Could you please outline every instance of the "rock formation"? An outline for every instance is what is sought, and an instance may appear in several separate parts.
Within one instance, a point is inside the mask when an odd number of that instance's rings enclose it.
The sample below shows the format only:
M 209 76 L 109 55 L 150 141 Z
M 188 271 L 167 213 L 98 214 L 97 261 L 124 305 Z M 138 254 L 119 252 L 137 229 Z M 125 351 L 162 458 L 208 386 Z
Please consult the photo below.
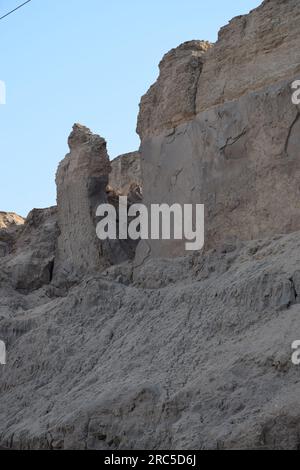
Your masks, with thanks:
M 58 225 L 60 233 L 58 239 L 54 270 L 54 282 L 58 285 L 70 284 L 79 280 L 89 274 L 100 272 L 111 265 L 126 261 L 134 256 L 136 242 L 113 240 L 100 241 L 96 234 L 97 219 L 96 215 L 97 207 L 101 204 L 109 202 L 109 196 L 107 192 L 111 168 L 105 140 L 99 136 L 94 134 L 87 128 L 79 124 L 75 124 L 69 138 L 70 152 L 60 164 L 56 176 L 57 191 Z M 126 176 L 122 168 L 119 174 L 120 181 L 129 181 L 130 173 Z M 131 161 L 127 161 L 126 172 L 130 172 Z M 138 177 L 138 163 L 134 172 Z
M 143 178 L 141 182 L 137 152 L 109 163 L 105 140 L 76 124 L 69 139 L 70 152 L 60 165 L 57 173 L 58 207 L 32 211 L 23 225 L 10 224 L 11 218 L 3 217 L 5 228 L 0 229 L 0 338 L 7 346 L 7 365 L 0 368 L 0 448 L 31 449 L 182 450 L 209 449 L 300 449 L 299 369 L 293 365 L 291 343 L 300 339 L 300 306 L 299 107 L 292 104 L 290 86 L 294 78 L 300 78 L 300 31 L 298 27 L 300 4 L 298 0 L 267 0 L 248 15 L 236 18 L 221 30 L 218 41 L 213 47 L 207 42 L 191 41 L 168 53 L 160 64 L 160 78 L 142 99 L 138 127 L 142 142 L 140 154 Z M 136 247 L 119 240 L 103 243 L 95 237 L 95 208 L 107 200 L 117 206 L 121 193 L 129 194 L 129 204 L 142 199 L 146 203 L 204 203 L 206 207 L 206 250 L 186 256 L 180 244 L 153 242 L 139 244 L 135 261 L 131 261 Z
M 2 256 L 0 256 L 0 282 L 20 291 L 26 292 L 38 289 L 45 285 L 50 283 L 52 279 L 56 245 L 58 233 L 57 220 L 57 211 L 55 207 L 43 210 L 34 209 L 28 215 L 24 225 L 12 226 L 5 230 L 0 230 L 0 248 L 2 245 Z
M 24 219 L 20 216 L 14 213 L 0 212 L 0 229 L 6 228 L 11 226 L 14 225 L 20 225 L 24 224 Z
M 104 252 L 103 245 L 96 235 L 96 210 L 99 205 L 106 202 L 106 188 L 108 184 L 108 177 L 110 170 L 110 164 L 104 139 L 91 133 L 89 129 L 79 124 L 75 124 L 69 138 L 70 152 L 60 164 L 56 176 L 57 191 L 58 221 L 60 232 L 58 243 L 54 275 L 62 280 L 72 281 L 88 273 L 96 272 L 109 264 Z
M 296 75 L 299 79 L 300 67 L 299 30 L 300 13 L 298 0 L 265 0 L 260 7 L 254 10 L 248 15 L 240 16 L 234 19 L 220 31 L 218 41 L 208 54 L 199 80 L 196 101 L 196 110 L 197 114 L 214 106 L 238 99 L 244 95 L 259 90 L 267 90 L 267 87 L 285 81 L 289 81 Z
M 170 54 L 173 59 L 169 67 L 178 73 L 166 74 L 162 66 L 160 77 L 142 100 L 138 124 L 138 130 L 142 140 L 141 152 L 144 181 L 143 194 L 145 203 L 204 203 L 206 208 L 206 246 L 211 247 L 229 238 L 250 239 L 268 236 L 278 233 L 288 233 L 300 229 L 299 192 L 300 163 L 299 156 L 299 108 L 291 103 L 291 84 L 300 72 L 299 24 L 300 6 L 298 1 L 271 0 L 263 2 L 262 6 L 247 15 L 235 19 L 221 31 L 218 42 L 201 57 L 196 85 L 186 89 L 186 83 L 195 83 L 193 70 L 189 67 L 180 73 L 183 51 L 191 60 L 197 52 L 198 42 L 191 42 L 187 50 L 181 46 Z M 149 242 L 151 256 L 172 256 L 185 253 L 183 243 Z M 174 90 L 176 107 L 164 106 L 164 98 L 166 90 Z M 186 103 L 191 103 L 188 108 L 194 112 L 184 112 L 183 119 L 179 119 L 177 109 L 185 109 Z
M 86 279 L 71 289 L 67 295 L 49 298 L 49 291 L 45 288 L 25 296 L 18 292 L 13 296 L 1 286 L 0 337 L 7 341 L 8 366 L 0 369 L 0 441 L 2 446 L 20 449 L 191 449 L 297 449 L 299 445 L 300 413 L 298 381 L 300 372 L 291 362 L 291 343 L 300 336 L 299 275 L 300 232 L 291 235 L 244 243 L 225 245 L 218 250 L 175 260 L 147 260 L 136 281 L 132 281 L 132 267 L 127 264 L 111 268 L 106 273 Z
M 130 192 L 131 185 L 136 185 L 142 187 L 142 176 L 141 171 L 140 152 L 130 152 L 132 153 L 125 154 L 118 157 L 111 162 L 111 172 L 109 176 L 109 186 L 121 194 L 126 195 Z
M 195 107 L 198 84 L 203 67 L 205 54 L 213 45 L 206 41 L 189 41 L 172 50 L 165 55 L 159 66 L 160 70 L 160 74 L 156 84 L 152 86 L 148 92 L 142 99 L 140 105 L 140 113 L 137 126 L 137 131 L 141 138 L 143 140 L 156 134 L 160 134 L 162 129 L 171 129 L 180 124 L 194 117 L 196 109 Z

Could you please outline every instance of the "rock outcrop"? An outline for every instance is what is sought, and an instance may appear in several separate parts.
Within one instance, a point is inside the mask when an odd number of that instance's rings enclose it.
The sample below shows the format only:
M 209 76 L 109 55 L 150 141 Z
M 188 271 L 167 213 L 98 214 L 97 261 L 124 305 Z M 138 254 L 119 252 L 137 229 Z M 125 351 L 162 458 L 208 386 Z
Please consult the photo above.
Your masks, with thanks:
M 235 19 L 221 31 L 218 43 L 201 56 L 201 68 L 197 82 L 197 93 L 193 87 L 189 92 L 189 100 L 184 99 L 179 107 L 184 109 L 184 102 L 194 102 L 195 118 L 190 112 L 187 119 L 177 119 L 178 110 L 168 106 L 169 113 L 166 119 L 157 119 L 157 113 L 164 108 L 157 103 L 156 95 L 182 86 L 181 80 L 171 74 L 167 80 L 163 69 L 159 79 L 142 100 L 138 128 L 142 140 L 141 151 L 144 180 L 143 194 L 144 204 L 163 203 L 203 203 L 206 208 L 206 247 L 212 247 L 229 238 L 235 237 L 247 240 L 282 233 L 289 233 L 300 229 L 300 198 L 298 181 L 300 176 L 299 141 L 300 122 L 299 108 L 292 103 L 291 84 L 300 71 L 300 35 L 299 31 L 300 3 L 296 1 L 273 0 L 264 2 L 262 6 L 245 16 Z M 184 244 L 154 241 L 147 244 L 146 256 L 176 256 L 184 253 Z M 175 102 L 185 93 L 179 90 L 174 98 Z M 175 62 L 182 64 L 176 53 L 171 52 Z M 182 88 L 187 91 L 185 81 Z M 192 80 L 193 74 L 189 71 Z
M 159 66 L 160 72 L 159 78 L 142 99 L 140 105 L 140 113 L 137 127 L 137 131 L 141 138 L 143 140 L 156 134 L 160 134 L 163 129 L 171 129 L 183 122 L 193 118 L 196 111 L 195 107 L 198 84 L 201 74 L 203 66 L 205 53 L 212 47 L 212 44 L 206 41 L 189 41 L 172 50 L 165 55 Z
M 106 140 L 94 134 L 87 128 L 79 124 L 75 124 L 69 138 L 70 152 L 60 164 L 56 176 L 59 235 L 54 274 L 61 282 L 65 281 L 69 282 L 74 281 L 89 273 L 96 272 L 108 266 L 109 262 L 105 248 L 96 235 L 96 211 L 99 204 L 107 202 L 106 189 L 111 168 L 106 146 Z
M 300 449 L 299 369 L 292 362 L 292 343 L 300 338 L 300 133 L 299 107 L 292 103 L 290 85 L 299 72 L 300 32 L 298 25 L 300 6 L 299 0 L 268 0 L 248 15 L 236 18 L 222 30 L 215 46 L 199 41 L 187 42 L 164 57 L 158 81 L 142 100 L 138 126 L 141 137 L 142 195 L 137 153 L 112 162 L 113 174 L 108 180 L 111 168 L 104 140 L 83 126 L 75 125 L 69 139 L 70 152 L 60 165 L 57 173 L 58 207 L 32 211 L 23 225 L 5 222 L 0 232 L 0 338 L 7 346 L 7 366 L 0 366 L 0 448 L 26 449 L 167 450 L 243 449 Z M 128 205 L 142 200 L 146 203 L 204 203 L 206 207 L 206 250 L 186 255 L 181 244 L 157 242 L 140 243 L 135 261 L 131 262 L 136 246 L 124 240 L 101 242 L 96 238 L 96 207 L 102 202 L 109 202 L 117 207 L 121 193 L 128 195 Z
M 1 285 L 7 285 L 19 291 L 27 292 L 36 290 L 50 283 L 52 278 L 57 238 L 58 237 L 57 214 L 57 209 L 55 207 L 48 209 L 35 209 L 30 212 L 24 224 L 16 227 L 11 227 L 5 230 L 0 230 L 0 249 L 2 245 L 2 256 L 0 256 L 0 281 Z
M 70 152 L 60 164 L 56 175 L 57 193 L 58 221 L 59 232 L 54 268 L 54 283 L 59 286 L 76 283 L 88 275 L 101 272 L 111 265 L 124 262 L 134 257 L 136 244 L 130 240 L 110 240 L 100 241 L 96 233 L 96 227 L 99 220 L 96 216 L 98 206 L 109 202 L 108 182 L 111 171 L 111 164 L 107 151 L 106 141 L 99 136 L 94 134 L 87 128 L 79 124 L 75 124 L 69 138 Z M 129 182 L 131 176 L 124 171 L 119 174 L 120 182 Z M 138 177 L 138 162 L 134 166 L 137 179 Z M 128 194 L 133 188 L 128 187 Z M 133 155 L 133 161 L 137 156 Z
M 118 157 L 111 162 L 111 172 L 109 176 L 109 186 L 114 190 L 119 193 L 123 195 L 128 195 L 133 184 L 142 187 L 141 161 L 139 152 L 130 152 L 132 153 L 125 154 Z
M 0 212 L 0 229 L 6 228 L 9 227 L 13 225 L 20 225 L 24 224 L 24 218 L 14 213 Z

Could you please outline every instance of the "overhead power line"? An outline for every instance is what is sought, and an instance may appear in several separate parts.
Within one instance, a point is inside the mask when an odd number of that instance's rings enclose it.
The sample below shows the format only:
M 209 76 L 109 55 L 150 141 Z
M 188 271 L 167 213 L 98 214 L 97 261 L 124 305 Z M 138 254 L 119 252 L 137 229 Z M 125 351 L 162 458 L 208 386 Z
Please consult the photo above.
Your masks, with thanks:
M 31 0 L 27 0 L 27 1 L 20 5 L 14 9 L 10 11 L 1 17 L 0 16 L 0 20 L 4 19 L 5 18 L 13 13 L 24 6 L 30 2 L 31 2 Z

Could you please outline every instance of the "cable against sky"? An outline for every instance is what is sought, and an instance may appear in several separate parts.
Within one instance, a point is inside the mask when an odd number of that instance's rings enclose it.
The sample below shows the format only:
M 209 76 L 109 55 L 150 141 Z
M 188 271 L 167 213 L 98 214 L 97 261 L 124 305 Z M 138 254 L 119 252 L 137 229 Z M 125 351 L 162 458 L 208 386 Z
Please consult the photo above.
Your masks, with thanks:
M 32 1 L 30 0 L 28 0 L 22 4 L 18 6 L 14 9 L 10 11 L 1 17 L 0 16 L 0 20 L 4 19 L 5 18 L 21 8 L 30 2 Z

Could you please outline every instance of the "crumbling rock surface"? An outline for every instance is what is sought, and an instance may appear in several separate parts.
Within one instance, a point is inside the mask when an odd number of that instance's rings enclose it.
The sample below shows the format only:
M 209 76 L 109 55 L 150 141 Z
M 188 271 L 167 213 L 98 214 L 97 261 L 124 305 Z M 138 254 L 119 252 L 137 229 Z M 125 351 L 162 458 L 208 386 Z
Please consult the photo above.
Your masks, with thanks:
M 130 152 L 132 153 L 125 154 L 118 157 L 111 162 L 111 172 L 109 176 L 109 186 L 123 195 L 127 195 L 130 191 L 131 186 L 134 184 L 142 187 L 142 178 L 141 171 L 140 152 Z
M 127 196 L 127 211 L 134 204 L 140 204 L 142 201 L 142 180 L 140 154 L 139 152 L 132 152 L 118 157 L 111 162 L 111 172 L 109 176 L 109 184 L 107 188 L 108 203 L 113 205 L 117 214 L 117 224 L 119 224 L 119 213 L 120 197 Z M 138 242 L 130 239 L 124 240 L 117 239 L 119 240 L 109 242 L 112 264 L 117 264 L 120 262 L 134 259 Z M 128 226 L 132 219 L 128 217 Z
M 295 234 L 250 242 L 226 244 L 215 250 L 174 260 L 150 260 L 135 273 L 130 263 L 113 267 L 97 276 L 88 277 L 70 290 L 68 295 L 49 299 L 44 289 L 26 296 L 20 293 L 14 298 L 0 296 L 0 336 L 8 342 L 8 366 L 0 368 L 0 445 L 17 449 L 247 449 L 299 449 L 300 417 L 299 392 L 299 371 L 291 362 L 291 343 L 300 336 L 299 275 L 300 233 Z
M 292 343 L 300 338 L 300 306 L 299 107 L 292 104 L 290 85 L 299 68 L 298 43 L 300 2 L 292 0 L 267 0 L 249 15 L 235 19 L 221 33 L 218 42 L 211 51 L 208 43 L 191 41 L 170 52 L 162 61 L 160 78 L 142 100 L 138 128 L 142 139 L 141 154 L 143 181 L 143 195 L 139 182 L 133 181 L 117 162 L 111 179 L 117 188 L 108 187 L 110 167 L 105 141 L 83 126 L 75 125 L 69 140 L 70 151 L 57 172 L 58 208 L 34 210 L 23 225 L 12 225 L 0 231 L 0 337 L 7 345 L 7 365 L 0 368 L 0 448 L 31 449 L 181 450 L 212 449 L 300 449 L 299 369 L 292 364 Z M 148 205 L 155 203 L 204 203 L 206 207 L 206 246 L 204 251 L 181 257 L 183 247 L 149 241 L 144 251 L 140 242 L 133 262 L 135 248 L 118 241 L 103 243 L 95 238 L 95 208 L 103 201 L 117 206 L 121 192 L 128 194 L 128 204 L 142 201 Z
M 197 93 L 193 93 L 195 116 L 169 130 L 163 121 L 156 117 L 161 107 L 155 100 L 154 92 L 162 81 L 169 93 L 177 84 L 176 76 L 170 74 L 167 82 L 164 68 L 157 82 L 142 100 L 138 128 L 142 140 L 141 153 L 143 180 L 143 201 L 148 206 L 154 203 L 205 204 L 206 216 L 206 246 L 211 247 L 232 237 L 248 240 L 280 233 L 289 233 L 300 229 L 299 182 L 300 175 L 299 140 L 300 123 L 299 107 L 292 103 L 291 85 L 300 70 L 300 32 L 299 28 L 300 2 L 292 0 L 264 1 L 260 7 L 249 14 L 235 19 L 220 33 L 219 41 L 201 57 L 202 68 L 197 85 Z M 184 254 L 184 243 L 172 242 L 148 241 L 146 249 L 139 248 L 139 261 L 145 256 L 176 256 Z M 173 53 L 172 71 L 181 65 L 181 60 Z M 173 92 L 175 104 L 178 97 Z M 167 108 L 174 115 L 172 106 Z M 158 126 L 147 125 L 153 122 Z
M 79 124 L 75 124 L 69 138 L 70 152 L 60 164 L 56 176 L 57 191 L 58 223 L 60 232 L 55 262 L 54 275 L 58 282 L 72 282 L 78 280 L 85 274 L 94 272 L 106 267 L 109 263 L 108 257 L 104 254 L 105 248 L 96 235 L 96 210 L 99 205 L 106 202 L 106 188 L 108 184 L 108 176 L 111 169 L 105 140 L 99 136 L 94 134 L 87 128 Z
M 218 41 L 206 56 L 201 76 L 199 78 L 196 103 L 196 112 L 198 113 L 216 105 L 229 101 L 235 100 L 248 93 L 274 84 L 284 80 L 290 80 L 294 77 L 299 78 L 300 70 L 299 26 L 300 18 L 300 5 L 298 0 L 265 0 L 260 7 L 252 11 L 249 15 L 245 15 L 234 18 L 228 25 L 221 29 Z
M 24 218 L 14 213 L 0 212 L 0 229 L 6 228 L 11 226 L 12 225 L 20 225 L 24 224 Z
M 188 41 L 167 53 L 159 65 L 160 73 L 158 80 L 143 97 L 140 104 L 140 112 L 138 120 L 137 131 L 143 140 L 152 135 L 158 134 L 164 129 L 171 129 L 183 122 L 194 117 L 196 112 L 195 103 L 198 86 L 198 82 L 202 71 L 205 53 L 209 50 L 212 45 L 206 41 Z
M 13 287 L 14 289 L 27 292 L 38 289 L 42 286 L 51 283 L 53 270 L 56 245 L 58 235 L 57 216 L 57 209 L 54 207 L 49 209 L 35 209 L 30 212 L 24 224 L 18 227 L 12 227 L 0 231 L 0 246 L 2 246 L 2 256 L 0 256 L 0 282 Z

